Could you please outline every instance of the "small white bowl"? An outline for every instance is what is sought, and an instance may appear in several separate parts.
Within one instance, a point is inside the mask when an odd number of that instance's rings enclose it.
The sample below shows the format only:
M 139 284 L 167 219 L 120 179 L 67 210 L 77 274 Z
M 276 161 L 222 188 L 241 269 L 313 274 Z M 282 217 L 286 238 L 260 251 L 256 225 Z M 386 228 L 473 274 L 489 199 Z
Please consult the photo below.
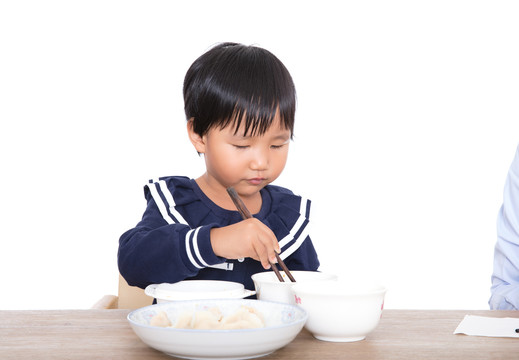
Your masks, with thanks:
M 182 300 L 209 299 L 241 299 L 255 294 L 257 292 L 245 289 L 243 284 L 235 282 L 214 280 L 186 280 L 175 283 L 171 283 L 153 284 L 146 287 L 145 294 L 149 296 L 157 299 L 157 303 L 161 303 Z
M 335 342 L 349 342 L 362 340 L 378 326 L 382 313 L 386 288 L 382 286 L 355 285 L 337 281 L 339 282 L 334 282 L 311 284 L 306 283 L 296 284 L 293 287 L 298 305 L 308 312 L 308 319 L 305 327 L 316 339 Z
M 191 359 L 241 359 L 254 358 L 266 355 L 290 343 L 302 329 L 307 318 L 306 312 L 297 306 L 249 299 L 223 299 L 219 300 L 204 300 L 178 301 L 148 306 L 130 312 L 127 318 L 133 330 L 144 343 L 153 348 L 175 357 Z M 151 326 L 149 321 L 157 314 L 165 312 L 172 323 L 175 323 L 177 317 L 185 313 L 215 307 L 225 316 L 232 314 L 243 305 L 254 308 L 263 318 L 266 327 L 250 329 L 222 330 L 201 330 Z
M 296 283 L 291 282 L 284 272 L 280 271 L 282 276 L 285 281 L 281 283 L 273 271 L 267 271 L 265 272 L 257 273 L 252 275 L 252 279 L 254 283 L 256 291 L 256 295 L 258 299 L 262 300 L 280 302 L 291 304 L 296 304 L 294 294 L 292 287 L 293 285 L 299 283 L 312 283 L 326 281 L 334 281 L 338 279 L 336 275 L 315 271 L 290 271 L 296 281 Z

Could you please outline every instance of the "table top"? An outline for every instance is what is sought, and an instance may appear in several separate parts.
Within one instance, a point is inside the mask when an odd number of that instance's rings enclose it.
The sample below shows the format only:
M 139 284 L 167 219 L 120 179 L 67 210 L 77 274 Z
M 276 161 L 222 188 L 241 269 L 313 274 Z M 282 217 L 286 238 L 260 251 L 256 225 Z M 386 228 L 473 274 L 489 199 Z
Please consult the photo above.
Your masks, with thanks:
M 459 335 L 452 334 L 461 320 L 468 314 L 495 317 L 519 317 L 519 311 L 497 311 L 483 310 L 479 311 L 449 310 L 399 310 L 385 309 L 379 325 L 365 340 L 349 343 L 336 343 L 319 341 L 304 329 L 290 344 L 261 359 L 322 359 L 440 359 L 503 359 L 510 360 L 519 357 L 519 340 L 515 338 L 496 338 Z M 135 334 L 126 319 L 129 310 L 8 310 L 0 311 L 0 359 L 89 359 L 104 358 L 129 360 L 134 359 L 170 359 L 174 358 L 146 346 Z

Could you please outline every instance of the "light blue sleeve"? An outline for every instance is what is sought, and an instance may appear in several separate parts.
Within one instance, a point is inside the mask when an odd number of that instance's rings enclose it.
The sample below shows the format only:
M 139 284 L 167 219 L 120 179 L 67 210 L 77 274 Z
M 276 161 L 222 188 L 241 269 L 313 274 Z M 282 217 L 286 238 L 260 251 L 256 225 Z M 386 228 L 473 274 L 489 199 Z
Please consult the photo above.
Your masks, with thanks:
M 491 296 L 489 301 L 490 309 L 495 310 L 519 310 L 519 146 L 512 164 L 509 170 L 504 189 L 503 203 L 498 214 L 497 225 L 497 242 L 495 248 L 491 292 Z

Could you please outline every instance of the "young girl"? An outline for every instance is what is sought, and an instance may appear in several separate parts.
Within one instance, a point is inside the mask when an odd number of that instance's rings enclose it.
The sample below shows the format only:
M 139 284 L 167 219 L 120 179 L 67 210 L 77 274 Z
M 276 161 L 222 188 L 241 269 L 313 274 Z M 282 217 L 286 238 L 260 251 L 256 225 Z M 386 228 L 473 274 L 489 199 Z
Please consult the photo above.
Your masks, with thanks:
M 142 219 L 136 227 L 124 233 L 120 239 L 118 255 L 119 271 L 129 284 L 143 288 L 152 283 L 172 283 L 187 279 L 208 279 L 240 282 L 248 289 L 254 288 L 250 275 L 270 268 L 269 262 L 276 263 L 276 251 L 290 270 L 317 270 L 319 262 L 308 232 L 310 201 L 293 194 L 290 190 L 270 184 L 281 174 L 286 163 L 289 145 L 293 133 L 296 97 L 294 84 L 288 70 L 273 54 L 261 48 L 232 43 L 224 43 L 213 48 L 196 60 L 188 70 L 184 83 L 185 110 L 189 137 L 197 152 L 205 156 L 206 172 L 196 179 L 174 176 L 152 180 L 144 187 L 147 206 Z M 232 185 L 254 217 L 243 221 L 226 190 Z

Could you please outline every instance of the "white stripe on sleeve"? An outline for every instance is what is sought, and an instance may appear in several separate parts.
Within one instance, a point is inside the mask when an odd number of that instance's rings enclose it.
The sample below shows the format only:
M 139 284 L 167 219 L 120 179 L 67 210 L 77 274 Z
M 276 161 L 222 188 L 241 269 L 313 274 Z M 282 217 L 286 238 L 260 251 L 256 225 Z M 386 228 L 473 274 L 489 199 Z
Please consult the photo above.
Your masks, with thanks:
M 300 215 L 296 222 L 290 231 L 289 234 L 279 241 L 280 248 L 285 246 L 294 238 L 297 233 L 302 227 L 306 219 L 306 212 L 308 200 L 303 198 L 302 197 L 300 207 Z M 308 223 L 306 227 L 302 232 L 299 237 L 294 244 L 280 254 L 280 257 L 283 259 L 287 257 L 295 251 L 301 244 L 305 240 L 308 233 Z
M 203 267 L 199 265 L 198 264 L 194 258 L 190 248 L 190 241 L 189 239 L 193 231 L 195 231 L 195 229 L 192 229 L 186 233 L 185 240 L 186 253 L 187 253 L 189 259 L 194 266 L 201 269 Z M 198 229 L 198 228 L 196 229 L 197 231 Z
M 198 259 L 203 265 L 207 267 L 210 266 L 209 264 L 205 262 L 201 255 L 198 245 L 197 238 L 200 227 L 198 227 L 195 232 L 193 238 L 193 245 L 195 252 L 196 255 Z
M 173 224 L 174 220 L 170 217 L 167 211 L 167 209 L 154 184 L 149 184 L 147 185 L 154 200 L 161 214 L 165 221 L 169 224 Z
M 300 210 L 300 214 L 301 214 L 306 217 L 307 217 L 307 209 L 308 199 L 302 198 L 301 197 Z
M 177 219 L 179 223 L 187 225 L 189 224 L 186 221 L 176 209 L 174 199 L 164 180 L 159 180 L 158 182 L 162 192 L 164 195 L 166 199 L 169 204 L 169 209 L 172 215 Z
M 283 247 L 294 238 L 297 233 L 303 225 L 306 219 L 304 215 L 300 215 L 296 222 L 290 231 L 288 235 L 286 235 L 283 239 L 279 241 L 279 247 Z
M 309 233 L 309 223 L 308 223 L 304 230 L 301 233 L 297 240 L 287 249 L 280 254 L 280 258 L 283 260 L 289 256 L 297 250 L 307 238 Z

